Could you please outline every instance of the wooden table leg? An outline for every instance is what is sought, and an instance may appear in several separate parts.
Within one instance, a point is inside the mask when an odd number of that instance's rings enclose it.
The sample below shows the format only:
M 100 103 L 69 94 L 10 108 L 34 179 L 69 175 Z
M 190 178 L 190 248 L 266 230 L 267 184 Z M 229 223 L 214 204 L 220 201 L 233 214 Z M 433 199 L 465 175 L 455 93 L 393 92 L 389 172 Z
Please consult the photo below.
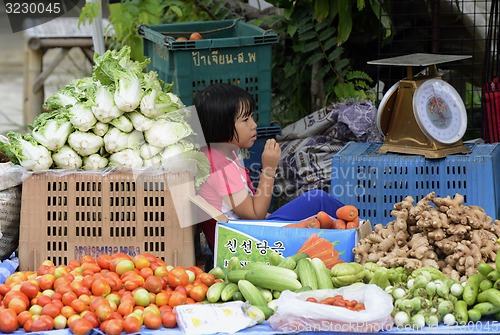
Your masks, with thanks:
M 41 108 L 44 100 L 44 93 L 43 88 L 36 91 L 33 90 L 36 78 L 42 73 L 43 61 L 43 49 L 33 50 L 28 48 L 27 55 L 27 64 L 25 64 L 26 74 L 25 79 L 26 81 L 25 86 L 26 94 L 25 98 L 24 121 L 26 125 L 33 123 L 36 116 L 41 112 Z

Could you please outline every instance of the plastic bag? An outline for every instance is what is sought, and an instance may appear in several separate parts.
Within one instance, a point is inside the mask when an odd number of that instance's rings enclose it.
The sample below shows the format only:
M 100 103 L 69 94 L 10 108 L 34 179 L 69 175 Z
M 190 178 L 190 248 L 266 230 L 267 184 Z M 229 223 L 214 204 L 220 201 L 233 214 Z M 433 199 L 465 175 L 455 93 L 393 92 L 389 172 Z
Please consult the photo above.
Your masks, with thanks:
M 278 299 L 276 312 L 269 318 L 268 322 L 274 330 L 289 332 L 316 331 L 343 332 L 376 332 L 391 329 L 393 324 L 391 314 L 393 307 L 391 296 L 379 287 L 372 284 L 355 284 L 337 289 L 314 290 L 297 293 L 285 290 Z M 352 311 L 346 308 L 305 301 L 309 297 L 314 297 L 319 301 L 325 298 L 334 296 L 341 295 L 348 300 L 356 300 L 365 304 L 365 310 L 359 311 Z
M 177 323 L 179 327 L 185 334 L 192 335 L 199 335 L 221 333 L 234 333 L 254 325 L 258 322 L 245 313 L 245 304 L 239 300 L 220 304 L 196 304 L 180 305 L 175 307 L 177 319 Z
M 7 161 L 6 163 L 0 163 L 0 260 L 6 260 L 18 248 L 20 229 L 20 216 L 22 197 L 22 192 L 21 185 L 23 181 L 29 174 L 25 168 Z

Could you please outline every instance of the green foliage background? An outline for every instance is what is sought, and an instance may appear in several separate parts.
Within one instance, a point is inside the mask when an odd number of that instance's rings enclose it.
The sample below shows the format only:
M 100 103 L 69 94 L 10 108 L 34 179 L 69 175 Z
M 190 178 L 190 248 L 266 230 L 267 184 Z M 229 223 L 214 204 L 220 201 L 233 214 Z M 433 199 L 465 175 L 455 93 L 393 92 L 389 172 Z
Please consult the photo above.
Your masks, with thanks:
M 372 87 L 374 82 L 367 73 L 353 68 L 345 48 L 353 33 L 358 32 L 376 40 L 378 27 L 384 27 L 386 41 L 390 41 L 392 34 L 392 27 L 386 11 L 377 0 L 267 0 L 273 7 L 262 9 L 249 6 L 246 0 L 123 0 L 119 3 L 111 4 L 109 10 L 109 18 L 114 30 L 114 36 L 109 44 L 113 48 L 119 48 L 123 45 L 131 46 L 134 58 L 140 60 L 144 58 L 142 50 L 142 39 L 137 33 L 138 26 L 197 21 L 219 20 L 237 18 L 253 23 L 265 29 L 271 29 L 280 36 L 280 43 L 273 46 L 272 103 L 272 119 L 283 127 L 331 103 L 350 98 L 375 99 Z M 91 18 L 96 12 L 89 9 L 88 5 L 82 14 L 82 18 Z

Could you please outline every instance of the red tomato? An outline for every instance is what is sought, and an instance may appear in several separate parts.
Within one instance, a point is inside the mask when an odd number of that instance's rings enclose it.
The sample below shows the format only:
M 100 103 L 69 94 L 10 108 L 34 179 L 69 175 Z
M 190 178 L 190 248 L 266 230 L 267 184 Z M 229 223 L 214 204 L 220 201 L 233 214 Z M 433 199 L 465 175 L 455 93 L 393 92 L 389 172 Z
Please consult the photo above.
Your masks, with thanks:
M 185 268 L 187 269 L 185 270 L 191 270 L 195 275 L 197 277 L 201 274 L 205 272 L 199 267 L 197 266 L 190 266 Z
M 37 319 L 32 321 L 34 322 L 31 325 L 31 332 L 39 332 L 48 331 L 52 329 L 49 325 L 47 321 L 41 318 Z
M 207 273 L 203 273 L 199 275 L 199 278 L 201 282 L 202 283 L 209 287 L 215 283 L 215 277 L 211 274 Z
M 95 313 L 93 312 L 87 311 L 89 312 L 84 313 L 82 317 L 87 320 L 92 324 L 93 328 L 98 328 L 100 324 L 100 323 Z
M 186 294 L 184 295 L 188 295 L 188 291 L 187 286 L 184 286 L 180 285 L 176 287 L 175 287 L 174 291 L 176 291 Z
M 5 284 L 0 284 L 0 294 L 1 296 L 5 296 L 7 292 L 9 292 L 11 290 L 11 286 L 4 283 Z
M 27 310 L 28 306 L 24 300 L 18 297 L 15 297 L 11 299 L 8 305 L 8 308 L 13 310 L 17 313 L 15 314 L 19 314 L 22 312 Z
M 17 315 L 15 311 L 7 308 L 8 309 L 0 309 L 0 331 L 4 333 L 11 333 L 18 329 L 18 324 Z
M 71 332 L 76 335 L 84 335 L 88 332 L 93 328 L 91 322 L 83 318 L 78 318 L 71 322 L 69 326 Z
M 91 291 L 93 295 L 98 296 L 106 296 L 111 293 L 111 287 L 107 281 L 106 279 L 101 278 L 97 278 L 92 282 L 91 287 Z
M 135 303 L 134 303 L 127 301 L 122 301 L 117 307 L 117 311 L 120 315 L 125 316 L 126 316 L 133 312 L 133 308 L 134 310 Z
M 104 326 L 104 331 L 106 335 L 119 335 L 123 330 L 123 325 L 122 320 L 116 319 L 111 319 L 107 321 L 105 327 Z
M 75 312 L 79 314 L 80 313 L 87 309 L 87 305 L 88 306 L 83 300 L 79 299 L 75 299 L 71 302 L 70 306 L 74 309 Z
M 150 292 L 155 293 L 159 293 L 163 288 L 163 283 L 164 285 L 163 279 L 157 276 L 152 275 L 147 278 L 144 283 L 144 288 L 145 288 Z
M 97 257 L 97 264 L 103 269 L 110 269 L 110 265 L 112 260 L 112 256 L 107 254 L 103 254 Z
M 194 32 L 190 35 L 189 40 L 202 40 L 203 38 L 201 34 L 197 32 Z
M 12 290 L 8 292 L 4 295 L 3 302 L 4 307 L 8 308 L 10 301 L 14 298 L 19 298 L 23 300 L 28 307 L 30 304 L 30 299 L 23 293 L 19 291 L 13 290 Z M 50 297 L 46 297 L 50 300 L 49 301 L 51 300 Z
M 54 318 L 58 315 L 60 314 L 61 309 L 54 303 L 48 303 L 42 307 L 42 311 L 41 314 L 44 315 L 48 315 Z
M 137 333 L 140 331 L 141 327 L 142 326 L 140 321 L 137 317 L 133 316 L 128 316 L 123 322 L 123 330 L 128 334 L 133 333 Z
M 162 322 L 161 318 L 159 314 L 151 313 L 145 313 L 144 317 L 143 322 L 146 328 L 151 329 L 158 329 L 161 327 L 162 323 Z
M 207 292 L 207 290 L 204 286 L 198 285 L 196 285 L 190 290 L 189 297 L 198 302 L 204 300 Z
M 176 315 L 174 312 L 170 311 L 165 311 L 165 312 L 161 314 L 161 317 L 162 325 L 167 328 L 174 328 L 177 326 L 176 319 Z
M 28 320 L 32 319 L 32 313 L 27 310 L 25 310 L 17 315 L 17 319 L 20 326 L 23 327 L 26 320 Z
M 169 285 L 174 288 L 180 285 L 185 286 L 189 284 L 189 277 L 186 271 L 183 267 L 178 266 L 169 271 L 169 272 L 167 276 L 168 282 Z
M 37 295 L 40 291 L 39 286 L 33 282 L 30 281 L 26 281 L 21 284 L 20 291 L 26 295 L 29 299 L 32 299 L 37 296 Z
M 44 306 L 52 302 L 52 300 L 49 296 L 43 295 L 41 295 L 36 298 L 36 304 L 37 304 L 43 307 Z
M 182 292 L 174 291 L 170 297 L 169 300 L 168 305 L 173 308 L 174 307 L 180 305 L 182 305 L 186 303 L 187 296 L 183 293 Z

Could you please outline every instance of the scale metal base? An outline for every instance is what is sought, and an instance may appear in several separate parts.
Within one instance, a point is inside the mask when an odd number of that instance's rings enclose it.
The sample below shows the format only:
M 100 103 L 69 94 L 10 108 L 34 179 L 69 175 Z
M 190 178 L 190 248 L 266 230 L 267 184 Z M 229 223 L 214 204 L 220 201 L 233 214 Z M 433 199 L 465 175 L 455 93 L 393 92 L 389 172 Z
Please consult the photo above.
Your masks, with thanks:
M 433 159 L 446 157 L 447 155 L 458 154 L 465 154 L 470 153 L 470 150 L 464 145 L 461 142 L 452 147 L 438 148 L 434 148 L 431 146 L 427 148 L 416 147 L 410 146 L 403 146 L 399 143 L 395 145 L 385 143 L 378 149 L 378 153 L 385 154 L 389 152 L 395 153 L 408 154 L 421 155 L 427 158 Z
M 452 154 L 465 154 L 471 152 L 460 140 L 452 144 L 443 144 L 428 137 L 421 129 L 415 118 L 413 107 L 413 97 L 417 87 L 427 80 L 440 77 L 437 73 L 436 64 L 470 58 L 471 56 L 424 54 L 420 53 L 368 62 L 368 64 L 402 66 L 407 66 L 407 77 L 389 90 L 381 103 L 378 116 L 379 128 L 385 137 L 384 144 L 379 148 L 378 153 L 386 153 L 390 152 L 408 154 L 422 155 L 428 158 L 442 158 Z M 413 77 L 412 66 L 428 66 L 428 74 Z

